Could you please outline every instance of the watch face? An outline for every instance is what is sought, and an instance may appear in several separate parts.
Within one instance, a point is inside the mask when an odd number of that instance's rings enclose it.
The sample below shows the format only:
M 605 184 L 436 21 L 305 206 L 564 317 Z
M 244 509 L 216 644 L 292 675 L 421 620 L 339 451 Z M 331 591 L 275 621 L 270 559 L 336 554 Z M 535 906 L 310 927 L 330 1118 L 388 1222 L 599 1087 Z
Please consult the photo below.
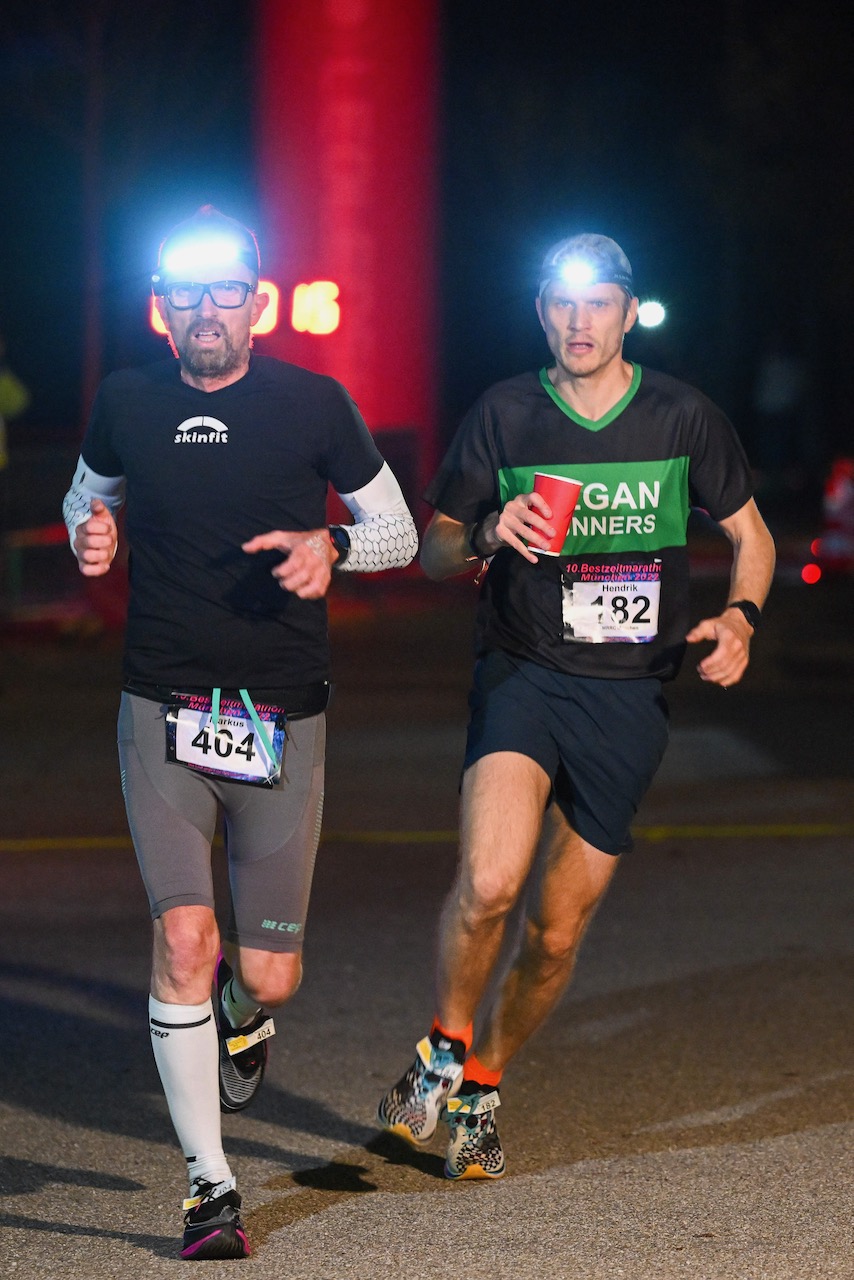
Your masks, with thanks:
M 339 560 L 343 561 L 349 553 L 350 549 L 350 540 L 348 535 L 343 528 L 337 526 L 330 529 L 330 535 L 332 542 L 339 554 Z

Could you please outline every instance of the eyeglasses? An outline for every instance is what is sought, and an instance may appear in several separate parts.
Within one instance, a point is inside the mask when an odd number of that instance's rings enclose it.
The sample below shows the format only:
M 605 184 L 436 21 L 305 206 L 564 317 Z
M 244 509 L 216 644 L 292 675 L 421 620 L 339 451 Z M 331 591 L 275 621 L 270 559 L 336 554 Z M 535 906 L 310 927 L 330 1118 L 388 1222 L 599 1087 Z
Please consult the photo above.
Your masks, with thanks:
M 243 306 L 249 293 L 255 291 L 255 286 L 242 281 L 222 280 L 209 283 L 183 282 L 172 283 L 164 287 L 163 294 L 175 310 L 187 310 L 197 308 L 200 304 L 207 293 L 215 306 L 224 309 L 236 309 Z

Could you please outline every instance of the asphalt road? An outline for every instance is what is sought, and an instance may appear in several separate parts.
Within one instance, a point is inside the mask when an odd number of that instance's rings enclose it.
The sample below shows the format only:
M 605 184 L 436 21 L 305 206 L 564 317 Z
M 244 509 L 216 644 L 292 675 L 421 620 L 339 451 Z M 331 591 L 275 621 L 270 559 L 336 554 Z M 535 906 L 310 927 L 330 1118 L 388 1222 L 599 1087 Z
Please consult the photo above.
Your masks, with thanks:
M 207 1274 L 323 1280 L 462 1275 L 593 1280 L 809 1280 L 854 1276 L 850 1213 L 854 1095 L 851 959 L 852 748 L 854 647 L 846 631 L 851 587 L 842 583 L 808 589 L 785 577 L 775 592 L 747 683 L 725 694 L 701 685 L 689 665 L 671 693 L 673 739 L 664 766 L 638 818 L 637 839 L 588 935 L 572 988 L 547 1026 L 526 1047 L 506 1075 L 499 1118 L 509 1175 L 498 1185 L 449 1184 L 441 1177 L 442 1143 L 416 1155 L 376 1132 L 372 1117 L 378 1096 L 405 1068 L 430 1016 L 430 970 L 435 918 L 454 868 L 457 776 L 464 730 L 472 599 L 469 587 L 354 581 L 340 587 L 332 618 L 338 689 L 331 711 L 326 819 L 307 938 L 305 982 L 277 1022 L 267 1083 L 251 1111 L 225 1119 L 226 1145 L 238 1173 L 255 1254 L 244 1263 L 207 1263 Z M 146 1007 L 149 925 L 125 826 L 113 744 L 119 660 L 116 635 L 61 640 L 6 635 L 0 677 L 0 993 L 5 1031 L 0 1109 L 0 1262 L 3 1276 L 123 1278 L 182 1274 L 177 1248 L 184 1174 L 147 1044 Z M 698 583 L 696 617 L 720 597 L 726 584 L 713 571 Z

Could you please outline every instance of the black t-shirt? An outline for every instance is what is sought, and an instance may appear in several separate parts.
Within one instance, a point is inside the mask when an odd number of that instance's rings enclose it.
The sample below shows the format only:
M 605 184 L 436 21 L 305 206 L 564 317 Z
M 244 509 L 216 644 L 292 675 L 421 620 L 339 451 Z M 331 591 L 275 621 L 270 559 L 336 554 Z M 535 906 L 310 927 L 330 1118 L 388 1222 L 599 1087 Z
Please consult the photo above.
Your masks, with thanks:
M 175 359 L 110 375 L 100 387 L 82 449 L 83 460 L 96 474 L 127 477 L 126 531 L 130 548 L 130 596 L 125 648 L 125 680 L 132 684 L 191 689 L 293 690 L 329 679 L 326 601 L 302 599 L 281 589 L 269 571 L 281 553 L 244 554 L 241 544 L 256 535 L 274 530 L 309 530 L 325 526 L 328 483 L 340 494 L 356 491 L 377 476 L 383 461 L 353 401 L 337 381 L 268 357 L 253 355 L 247 375 L 221 390 L 205 393 L 183 383 Z
M 469 411 L 425 497 L 445 515 L 465 523 L 474 522 L 534 487 L 534 472 L 541 471 L 579 480 L 583 488 L 560 556 L 540 556 L 534 566 L 509 547 L 495 554 L 483 582 L 478 615 L 478 651 L 498 648 L 569 674 L 609 678 L 674 677 L 683 658 L 688 620 L 687 521 L 691 505 L 701 506 L 717 521 L 736 513 L 752 496 L 752 481 L 746 457 L 731 425 L 719 409 L 698 391 L 665 375 L 635 366 L 632 384 L 623 399 L 595 423 L 577 415 L 552 387 L 545 370 L 520 376 L 492 387 Z

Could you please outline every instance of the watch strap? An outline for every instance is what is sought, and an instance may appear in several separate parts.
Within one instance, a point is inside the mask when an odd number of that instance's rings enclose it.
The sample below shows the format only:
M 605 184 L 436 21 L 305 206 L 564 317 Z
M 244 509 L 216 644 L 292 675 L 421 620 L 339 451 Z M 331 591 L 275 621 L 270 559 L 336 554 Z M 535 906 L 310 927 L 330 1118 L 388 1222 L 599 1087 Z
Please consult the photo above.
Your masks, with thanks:
M 736 608 L 741 611 L 754 631 L 758 628 L 762 617 L 760 608 L 753 602 L 745 599 L 746 600 L 729 601 L 726 607 L 727 609 Z
M 333 567 L 340 567 L 347 559 L 350 553 L 351 547 L 350 537 L 345 527 L 340 525 L 332 525 L 328 527 L 330 538 L 338 554 L 338 558 Z
M 468 545 L 472 553 L 471 559 L 482 560 L 486 558 L 486 553 L 481 550 L 477 545 L 477 539 L 483 524 L 483 520 L 479 520 L 472 525 L 468 535 Z

